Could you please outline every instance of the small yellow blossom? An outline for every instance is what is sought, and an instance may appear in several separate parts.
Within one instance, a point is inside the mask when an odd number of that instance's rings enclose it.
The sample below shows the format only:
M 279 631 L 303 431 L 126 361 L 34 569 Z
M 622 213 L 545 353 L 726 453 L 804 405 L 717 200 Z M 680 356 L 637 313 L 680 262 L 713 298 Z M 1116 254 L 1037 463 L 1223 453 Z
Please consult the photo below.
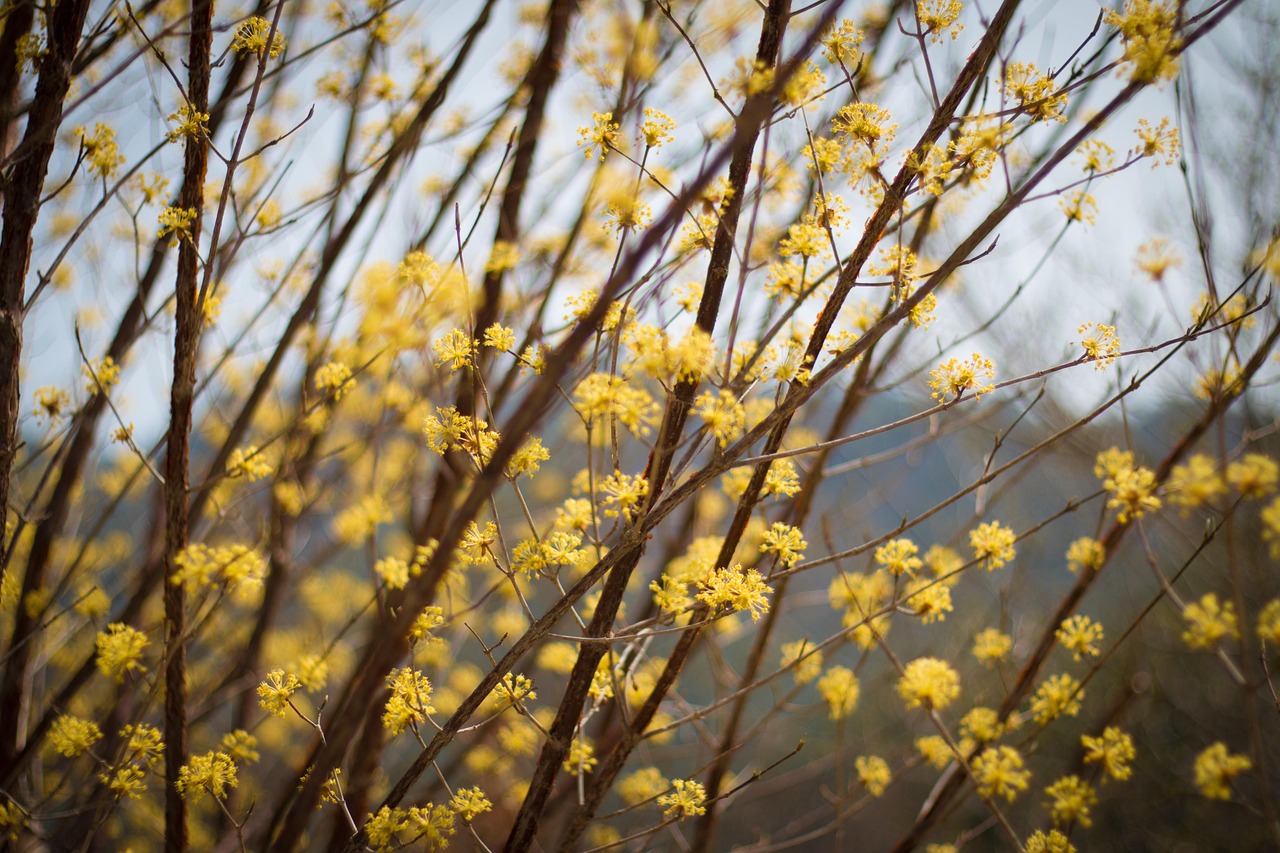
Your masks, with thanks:
M 929 35 L 934 43 L 940 41 L 944 33 L 949 34 L 953 42 L 964 27 L 957 22 L 963 8 L 959 0 L 918 0 L 916 7 L 916 15 L 924 34 Z
M 874 559 L 877 564 L 887 570 L 890 574 L 897 575 L 904 574 L 913 575 L 916 569 L 920 568 L 923 564 L 922 560 L 917 557 L 918 546 L 906 537 L 892 540 L 877 548 L 874 554 Z
M 938 710 L 947 707 L 960 693 L 959 676 L 949 664 L 936 658 L 922 657 L 907 664 L 898 686 L 898 692 L 905 701 L 908 709 L 922 707 Z
M 1131 736 L 1117 727 L 1106 727 L 1100 736 L 1096 737 L 1085 735 L 1081 737 L 1081 744 L 1084 750 L 1084 762 L 1090 764 L 1100 764 L 1108 778 L 1121 781 L 1127 780 L 1132 774 L 1132 768 L 1128 765 L 1134 758 L 1136 753 Z
M 516 345 L 516 337 L 513 329 L 495 323 L 484 331 L 483 345 L 496 349 L 501 352 L 513 352 Z
M 67 714 L 62 714 L 54 720 L 48 735 L 48 743 L 56 753 L 68 757 L 74 757 L 84 754 L 103 736 L 99 727 L 91 721 Z
M 848 716 L 856 709 L 860 694 L 860 685 L 855 673 L 843 666 L 832 666 L 817 683 L 817 691 L 828 704 L 830 718 L 835 721 Z
M 176 122 L 177 126 L 173 130 L 167 131 L 167 137 L 170 142 L 175 142 L 184 138 L 196 139 L 206 135 L 208 131 L 206 123 L 211 119 L 208 113 L 202 113 L 189 104 L 184 104 L 168 117 L 169 121 Z M 163 236 L 165 232 L 163 231 L 157 236 Z M 162 215 L 161 224 L 165 223 Z
M 1123 67 L 1134 81 L 1147 83 L 1168 81 L 1176 77 L 1179 70 L 1179 57 L 1182 41 L 1176 30 L 1180 13 L 1176 4 L 1167 0 L 1126 0 L 1122 14 L 1111 9 L 1106 12 L 1106 22 L 1119 30 L 1124 47 Z
M 192 208 L 184 209 L 170 206 L 165 208 L 159 215 L 158 220 L 161 227 L 157 234 L 157 240 L 172 233 L 171 245 L 176 246 L 179 240 L 187 240 L 191 238 L 190 228 L 196 217 L 196 210 Z
M 1155 282 L 1162 282 L 1168 270 L 1181 267 L 1184 261 L 1168 239 L 1163 237 L 1156 237 L 1138 246 L 1135 258 L 1135 265 Z
M 455 792 L 449 804 L 454 813 L 465 823 L 470 823 L 476 816 L 492 810 L 492 804 L 479 787 L 462 788 Z
M 1079 713 L 1080 703 L 1085 695 L 1079 681 L 1067 674 L 1059 674 L 1050 677 L 1038 686 L 1032 698 L 1030 707 L 1037 724 L 1045 725 L 1062 715 L 1075 716 Z
M 1013 638 L 996 628 L 988 628 L 981 631 L 975 636 L 972 653 L 979 661 L 988 666 L 1007 660 L 1013 646 Z
M 809 640 L 802 640 L 783 644 L 781 648 L 782 654 L 780 664 L 782 668 L 791 667 L 793 678 L 796 684 L 806 684 L 818 677 L 822 666 L 823 656 Z M 1280 611 L 1279 605 L 1276 610 Z
M 1186 464 L 1174 466 L 1166 483 L 1166 489 L 1171 503 L 1181 508 L 1184 515 L 1189 511 L 1212 501 L 1226 492 L 1226 487 L 1213 459 L 1205 454 L 1195 454 L 1188 459 Z
M 859 781 L 872 797 L 878 797 L 882 795 L 892 780 L 892 772 L 887 762 L 879 756 L 858 756 L 855 760 L 855 769 L 859 777 Z
M 1261 498 L 1276 490 L 1280 477 L 1280 468 L 1274 460 L 1262 454 L 1256 453 L 1248 453 L 1241 459 L 1228 465 L 1225 475 L 1226 482 L 1244 498 Z
M 1035 65 L 1031 63 L 1014 62 L 1009 64 L 1006 70 L 1005 86 L 1007 91 L 1018 103 L 1019 108 L 1029 116 L 1033 122 L 1047 120 L 1066 121 L 1064 113 L 1067 100 L 1067 96 L 1058 92 L 1054 81 L 1041 73 Z
M 1019 792 L 1028 789 L 1031 772 L 1025 770 L 1023 760 L 1019 752 L 1011 746 L 1001 745 L 989 747 L 972 760 L 972 770 L 982 796 L 991 798 L 1002 796 L 1011 803 Z
M 76 133 L 80 138 L 89 171 L 105 179 L 113 176 L 126 159 L 120 154 L 113 129 L 100 123 L 95 123 L 92 134 L 82 127 L 76 129 Z
M 96 361 L 82 366 L 81 371 L 86 378 L 86 391 L 91 395 L 108 392 L 119 382 L 121 370 L 119 365 L 109 354 Z
M 54 386 L 48 386 L 37 389 L 34 394 L 35 400 L 35 407 L 32 413 L 40 420 L 45 420 L 52 424 L 56 423 L 63 419 L 71 405 L 70 395 L 66 391 Z
M 823 55 L 831 65 L 844 65 L 846 70 L 852 72 L 858 64 L 860 53 L 858 49 L 864 40 L 864 34 L 850 19 L 843 19 L 822 35 Z
M 251 16 L 237 30 L 232 42 L 232 50 L 241 56 L 252 53 L 260 56 L 267 50 L 269 58 L 276 58 L 284 51 L 286 44 L 285 36 L 277 30 L 273 35 L 268 51 L 268 36 L 271 29 L 271 22 L 259 16 Z
M 1048 833 L 1038 830 L 1028 837 L 1025 847 L 1026 853 L 1076 853 L 1076 847 L 1070 843 L 1068 838 L 1056 829 L 1052 829 Z
M 210 751 L 202 755 L 192 756 L 189 761 L 180 768 L 178 779 L 175 786 L 184 799 L 191 800 L 201 794 L 207 794 L 219 800 L 226 799 L 227 789 L 238 786 L 237 768 L 231 756 L 223 752 Z
M 1078 222 L 1082 224 L 1094 224 L 1096 220 L 1097 208 L 1096 199 L 1090 194 L 1081 190 L 1077 190 L 1059 199 L 1059 205 L 1064 214 L 1069 221 Z
M 1223 742 L 1216 742 L 1198 754 L 1194 766 L 1195 783 L 1205 797 L 1209 799 L 1227 800 L 1231 799 L 1231 778 L 1252 769 L 1252 762 L 1247 756 L 1231 753 Z
M 744 571 L 741 565 L 736 565 L 732 568 L 718 568 L 698 584 L 699 591 L 697 598 L 713 610 L 724 607 L 733 612 L 749 610 L 753 621 L 757 621 L 760 615 L 769 609 L 768 595 L 772 592 L 760 573 L 754 569 Z
M 1099 570 L 1105 561 L 1105 550 L 1101 542 L 1091 537 L 1081 537 L 1072 542 L 1066 553 L 1067 569 L 1073 573 L 1079 573 L 1083 568 L 1095 571 Z
M 1098 802 L 1097 795 L 1092 785 L 1074 774 L 1059 778 L 1044 791 L 1052 800 L 1048 805 L 1052 819 L 1058 825 L 1076 823 L 1085 828 L 1091 826 L 1090 808 Z
M 1153 169 L 1162 164 L 1169 165 L 1176 163 L 1181 153 L 1181 143 L 1178 129 L 1170 125 L 1169 119 L 1165 117 L 1154 127 L 1145 119 L 1140 119 L 1136 131 L 1140 143 L 1130 152 L 1130 156 L 1151 157 Z
M 764 553 L 776 553 L 780 564 L 788 568 L 792 567 L 802 560 L 804 556 L 804 551 L 808 546 L 800 529 L 781 522 L 776 522 L 763 534 L 760 550 Z
M 1098 645 L 1104 638 L 1103 626 L 1086 616 L 1076 615 L 1063 621 L 1055 633 L 1057 640 L 1064 648 L 1073 653 L 1073 658 L 1078 661 L 1083 656 L 1096 657 L 1101 653 Z
M 1257 621 L 1257 634 L 1262 642 L 1274 647 L 1280 648 L 1280 598 L 1270 599 L 1259 613 Z
M 706 811 L 705 807 L 706 793 L 702 784 L 694 780 L 674 779 L 672 783 L 673 792 L 659 797 L 658 804 L 665 807 L 664 816 L 681 818 L 704 815 Z
M 641 126 L 641 133 L 647 147 L 658 148 L 665 143 L 673 141 L 674 137 L 672 133 L 676 126 L 674 121 L 665 113 L 656 109 L 647 107 L 643 110 L 644 120 Z
M 406 667 L 393 669 L 387 677 L 387 684 L 392 692 L 385 705 L 382 720 L 383 725 L 391 735 L 398 735 L 410 726 L 415 728 L 425 721 L 427 716 L 436 711 L 430 704 L 432 689 L 429 679 L 416 670 Z
M 989 571 L 1002 567 L 1016 556 L 1016 534 L 1010 529 L 1002 525 L 997 521 L 980 524 L 982 525 L 970 532 L 970 544 L 979 563 Z
M 1104 370 L 1120 356 L 1120 344 L 1114 325 L 1089 322 L 1081 325 L 1077 332 L 1081 337 L 1080 344 L 1084 351 L 1084 360 L 1094 362 L 1095 370 Z
M 1220 604 L 1217 595 L 1213 593 L 1205 593 L 1199 601 L 1189 603 L 1183 608 L 1182 617 L 1188 625 L 1181 638 L 1193 649 L 1213 649 L 1224 637 L 1239 638 L 1236 613 L 1234 606 L 1230 600 Z
M 612 120 L 612 111 L 603 113 L 593 113 L 592 118 L 594 125 L 590 127 L 582 126 L 578 127 L 579 144 L 585 146 L 584 152 L 586 159 L 591 159 L 598 149 L 599 159 L 602 163 L 608 151 L 616 147 L 619 125 Z
M 245 447 L 235 449 L 230 456 L 226 465 L 227 476 L 233 478 L 244 476 L 251 482 L 270 476 L 273 472 L 273 467 L 256 445 L 249 445 Z
M 330 394 L 334 402 L 343 398 L 355 385 L 350 368 L 342 362 L 334 361 L 321 366 L 316 372 L 314 381 L 316 390 L 324 394 Z
M 122 682 L 126 673 L 133 671 L 145 672 L 146 668 L 140 662 L 143 653 L 149 641 L 144 633 L 122 623 L 113 623 L 107 626 L 107 630 L 98 633 L 95 641 L 96 649 L 96 665 L 100 672 L 118 682 Z
M 256 691 L 262 708 L 273 716 L 281 717 L 285 716 L 290 706 L 291 701 L 290 697 L 302 686 L 297 676 L 291 673 L 286 674 L 283 670 L 278 669 L 268 672 L 266 680 L 260 683 Z
M 963 360 L 955 358 L 949 359 L 930 372 L 929 384 L 934 399 L 941 403 L 957 400 L 968 390 L 972 390 L 975 398 L 980 398 L 983 394 L 994 390 L 994 385 L 990 383 L 983 384 L 981 378 L 994 379 L 995 367 L 991 360 L 975 352 L 969 359 Z
M 230 755 L 234 761 L 240 764 L 254 763 L 260 760 L 260 754 L 257 749 L 258 739 L 243 729 L 237 729 L 226 734 L 221 738 L 220 745 L 223 751 Z

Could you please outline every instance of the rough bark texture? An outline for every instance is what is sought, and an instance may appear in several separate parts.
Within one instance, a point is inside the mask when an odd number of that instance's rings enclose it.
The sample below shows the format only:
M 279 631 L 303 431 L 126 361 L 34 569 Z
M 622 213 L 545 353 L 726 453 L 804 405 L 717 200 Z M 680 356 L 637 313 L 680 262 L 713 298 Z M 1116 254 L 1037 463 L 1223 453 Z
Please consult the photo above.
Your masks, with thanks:
M 201 135 L 186 140 L 183 189 L 177 207 L 198 211 L 188 234 L 180 238 L 177 268 L 174 366 L 171 393 L 171 410 L 165 461 L 165 577 L 174 577 L 176 558 L 187 545 L 188 515 L 188 475 L 196 360 L 202 320 L 198 299 L 200 271 L 199 244 L 203 185 L 207 170 L 208 140 Z M 182 584 L 164 583 L 165 639 L 166 644 L 164 714 L 165 762 L 165 821 L 164 844 L 166 853 L 177 853 L 187 848 L 186 802 L 177 787 L 180 769 L 187 759 L 187 735 L 185 631 L 185 597 Z M 188 58 L 190 106 L 203 114 L 208 110 L 213 0 L 194 0 Z
M 70 85 L 72 62 L 89 7 L 89 0 L 72 0 L 54 6 L 48 25 L 48 44 L 23 140 L 13 154 L 4 191 L 3 227 L 0 231 L 0 507 L 8 514 L 10 478 L 16 452 L 20 389 L 19 373 L 22 342 L 24 287 L 32 253 L 32 234 L 39 212 L 41 193 L 63 115 L 63 103 Z M 21 726 L 27 712 L 23 686 L 27 678 L 32 651 L 31 644 L 23 641 L 37 624 L 20 606 L 16 613 L 10 657 L 0 687 L 0 766 L 6 765 L 22 745 Z M 27 573 L 22 585 L 22 596 L 42 585 L 38 573 Z M 0 581 L 6 568 L 0 566 Z

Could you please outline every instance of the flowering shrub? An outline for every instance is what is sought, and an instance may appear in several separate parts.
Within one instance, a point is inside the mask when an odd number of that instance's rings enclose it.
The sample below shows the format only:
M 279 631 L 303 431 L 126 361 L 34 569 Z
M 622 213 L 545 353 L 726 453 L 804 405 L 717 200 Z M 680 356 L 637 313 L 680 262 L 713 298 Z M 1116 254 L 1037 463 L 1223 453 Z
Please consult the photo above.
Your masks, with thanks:
M 1280 637 L 1280 468 L 1275 450 L 1280 206 L 1263 177 L 1279 170 L 1267 54 L 1280 23 L 1238 3 L 1127 0 L 1090 26 L 1053 4 L 702 2 L 259 3 L 253 8 L 64 2 L 13 5 L 0 22 L 14 55 L 0 58 L 0 448 L 5 518 L 0 579 L 0 830 L 19 848 L 228 850 L 775 849 L 818 843 L 954 851 L 975 840 L 1016 850 L 1147 849 L 1172 836 L 1209 849 L 1280 847 L 1274 660 Z M 1230 43 L 1245 86 L 1215 65 L 1208 98 L 1199 71 Z M 1160 205 L 1163 235 L 1149 234 L 1147 201 Z M 1235 44 L 1257 32 L 1256 57 Z

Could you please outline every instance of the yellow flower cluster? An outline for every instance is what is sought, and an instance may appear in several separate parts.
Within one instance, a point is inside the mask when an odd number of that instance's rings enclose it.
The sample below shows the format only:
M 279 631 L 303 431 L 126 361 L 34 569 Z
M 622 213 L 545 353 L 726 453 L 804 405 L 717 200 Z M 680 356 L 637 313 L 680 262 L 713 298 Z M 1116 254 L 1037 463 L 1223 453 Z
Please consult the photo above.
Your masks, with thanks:
M 713 610 L 723 607 L 733 612 L 749 611 L 753 621 L 758 620 L 761 614 L 769 610 L 768 595 L 772 592 L 761 574 L 754 569 L 744 571 L 741 565 L 736 565 L 732 568 L 717 568 L 706 578 L 698 583 L 699 591 L 697 598 Z
M 1123 64 L 1128 68 L 1132 80 L 1146 83 L 1167 81 L 1175 78 L 1179 70 L 1179 57 L 1182 41 L 1176 30 L 1179 14 L 1175 4 L 1166 0 L 1126 0 L 1122 14 L 1110 9 L 1106 13 L 1106 22 L 1119 30 L 1124 46 Z
M 860 694 L 860 685 L 856 674 L 845 666 L 832 666 L 822 677 L 816 685 L 819 695 L 828 703 L 830 719 L 835 720 L 843 719 L 853 713 L 857 706 Z
M 1231 800 L 1231 781 L 1234 777 L 1251 769 L 1253 763 L 1247 756 L 1231 753 L 1223 742 L 1216 742 L 1199 753 L 1194 763 L 1195 784 L 1207 799 Z
M 204 793 L 218 800 L 226 799 L 228 788 L 238 787 L 237 768 L 231 756 L 223 752 L 210 751 L 201 755 L 192 756 L 189 761 L 180 768 L 176 787 L 184 799 L 191 800 Z
M 995 367 L 993 361 L 975 352 L 967 359 L 951 358 L 941 364 L 930 373 L 929 385 L 932 390 L 932 397 L 940 403 L 952 402 L 961 398 L 966 391 L 972 391 L 976 400 L 984 394 L 994 390 L 994 385 L 990 383 L 983 384 L 982 377 L 993 380 L 995 373 Z
M 269 58 L 276 58 L 285 50 L 286 42 L 284 35 L 277 30 L 272 36 L 268 50 L 268 38 L 271 28 L 271 22 L 260 16 L 250 16 L 237 30 L 231 45 L 233 51 L 240 55 L 253 54 L 260 56 L 267 51 Z
M 682 818 L 703 815 L 706 811 L 705 806 L 706 794 L 704 786 L 697 781 L 681 779 L 676 779 L 671 782 L 672 792 L 659 797 L 658 804 L 664 808 L 664 816 Z
M 940 659 L 929 657 L 923 657 L 912 661 L 906 666 L 897 688 L 908 709 L 919 707 L 937 710 L 943 709 L 960 695 L 960 683 L 958 674 L 950 665 Z
M 107 626 L 107 630 L 98 633 L 95 640 L 96 652 L 96 666 L 102 674 L 113 679 L 117 682 L 122 682 L 126 673 L 133 671 L 145 672 L 146 668 L 140 662 L 143 653 L 149 641 L 145 634 L 138 630 L 122 623 L 112 623 Z

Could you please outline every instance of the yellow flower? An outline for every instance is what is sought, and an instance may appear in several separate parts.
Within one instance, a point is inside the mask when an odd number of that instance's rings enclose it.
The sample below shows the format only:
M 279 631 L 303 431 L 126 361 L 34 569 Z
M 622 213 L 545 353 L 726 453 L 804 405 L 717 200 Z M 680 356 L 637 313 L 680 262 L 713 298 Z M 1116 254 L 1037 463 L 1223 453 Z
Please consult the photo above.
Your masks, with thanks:
M 876 756 L 860 756 L 855 759 L 855 769 L 861 783 L 873 797 L 880 797 L 892 781 L 892 772 L 887 763 L 883 758 Z
M 1070 843 L 1067 837 L 1054 828 L 1047 833 L 1038 830 L 1028 837 L 1025 847 L 1026 853 L 1076 853 L 1076 847 Z
M 1169 240 L 1163 237 L 1155 237 L 1139 246 L 1135 258 L 1135 265 L 1155 282 L 1162 282 L 1168 269 L 1182 267 L 1183 260 Z
M 760 549 L 763 553 L 776 553 L 780 564 L 788 568 L 792 567 L 803 559 L 807 544 L 800 529 L 777 521 L 762 537 Z
M 478 786 L 471 788 L 462 788 L 455 792 L 449 804 L 450 808 L 466 823 L 470 823 L 475 817 L 492 809 L 492 804 Z
M 126 673 L 135 670 L 145 673 L 146 669 L 140 662 L 143 652 L 150 641 L 144 633 L 122 623 L 112 623 L 107 626 L 107 630 L 98 633 L 95 642 L 97 652 L 96 664 L 100 672 L 118 682 L 122 682 Z
M 175 786 L 184 799 L 190 799 L 204 792 L 218 800 L 226 799 L 227 789 L 238 786 L 237 768 L 231 757 L 225 753 L 211 751 L 202 755 L 192 756 L 190 760 L 180 768 L 178 779 Z
M 435 709 L 430 705 L 432 685 L 426 677 L 416 670 L 407 667 L 392 669 L 387 678 L 387 684 L 392 692 L 385 705 L 382 720 L 383 725 L 391 735 L 398 735 L 410 726 L 416 728 L 420 723 L 425 722 L 427 715 L 434 713 Z
M 1272 646 L 1280 647 L 1280 597 L 1269 601 L 1262 609 L 1258 616 L 1257 623 L 1257 632 L 1261 641 Z
M 1194 454 L 1185 465 L 1177 465 L 1171 471 L 1166 486 L 1170 502 L 1182 508 L 1183 514 L 1215 499 L 1227 490 L 1213 460 L 1205 454 Z
M 1230 782 L 1233 777 L 1251 769 L 1253 762 L 1245 755 L 1231 754 L 1223 742 L 1216 742 L 1198 754 L 1194 766 L 1195 783 L 1205 797 L 1209 799 L 1230 800 L 1231 796 Z
M 592 118 L 594 125 L 590 127 L 582 126 L 578 127 L 579 145 L 585 145 L 584 154 L 587 159 L 591 159 L 594 153 L 598 150 L 599 154 L 599 160 L 603 162 L 608 151 L 616 147 L 619 125 L 612 121 L 612 111 L 602 113 L 593 113 Z
M 680 818 L 703 815 L 706 810 L 704 805 L 706 797 L 705 790 L 701 783 L 692 780 L 674 779 L 672 783 L 673 792 L 659 797 L 658 804 L 665 807 L 664 816 Z
M 996 521 L 982 524 L 970 533 L 970 543 L 976 559 L 989 571 L 999 568 L 1015 557 L 1016 533 Z
M 290 696 L 302 687 L 299 679 L 292 673 L 287 674 L 282 670 L 278 669 L 268 672 L 266 680 L 259 684 L 256 692 L 259 697 L 261 707 L 273 716 L 283 717 L 290 706 Z
M 672 133 L 676 126 L 674 121 L 665 113 L 656 109 L 646 107 L 643 111 L 644 121 L 641 127 L 641 132 L 647 147 L 656 148 L 661 147 L 664 143 L 673 141 L 674 137 Z
M 980 794 L 985 797 L 1003 796 L 1007 801 L 1012 802 L 1020 791 L 1027 789 L 1031 775 L 1030 771 L 1025 770 L 1020 753 L 1012 747 L 1005 745 L 989 747 L 973 760 L 972 769 Z
M 1212 649 L 1225 637 L 1238 638 L 1239 636 L 1234 605 L 1229 601 L 1220 604 L 1217 595 L 1213 593 L 1206 593 L 1199 601 L 1185 605 L 1182 614 L 1187 626 L 1181 637 L 1192 649 Z
M 334 402 L 338 401 L 350 391 L 355 385 L 350 368 L 342 362 L 334 361 L 321 366 L 316 372 L 314 381 L 317 391 L 331 395 Z
M 1094 362 L 1095 370 L 1105 370 L 1120 354 L 1120 344 L 1114 325 L 1090 322 L 1081 325 L 1077 332 L 1081 337 L 1080 344 L 1084 351 L 1083 359 Z M 1093 332 L 1088 331 L 1092 328 Z
M 66 757 L 75 757 L 85 753 L 102 737 L 99 727 L 91 721 L 67 714 L 62 714 L 54 720 L 48 735 L 48 742 L 55 752 Z
M 1055 634 L 1060 644 L 1066 649 L 1073 652 L 1074 659 L 1078 661 L 1083 654 L 1095 658 L 1101 653 L 1097 645 L 1102 641 L 1104 634 L 1102 626 L 1086 616 L 1076 615 L 1063 621 Z
M 636 805 L 655 799 L 672 786 L 657 767 L 646 767 L 638 770 L 621 779 L 617 786 L 618 793 L 627 805 Z
M 780 664 L 782 668 L 792 667 L 792 675 L 796 684 L 806 684 L 819 676 L 823 660 L 823 656 L 809 640 L 802 640 L 783 644 L 781 648 L 782 654 Z M 1277 610 L 1280 617 L 1280 605 Z
M 171 245 L 176 246 L 180 239 L 191 240 L 190 227 L 196 218 L 196 210 L 192 208 L 184 209 L 170 206 L 165 208 L 160 214 L 158 220 L 161 227 L 157 234 L 157 240 L 168 234 L 173 234 Z
M 1040 684 L 1031 700 L 1031 710 L 1037 724 L 1044 725 L 1064 714 L 1075 717 L 1080 709 L 1080 701 L 1085 697 L 1079 681 L 1067 674 L 1059 674 L 1050 677 Z
M 85 158 L 91 172 L 97 174 L 104 179 L 112 177 L 125 160 L 119 151 L 114 132 L 111 128 L 100 123 L 95 123 L 93 133 L 89 134 L 84 127 L 76 128 L 76 134 L 80 136 Z
M 913 575 L 916 569 L 920 568 L 923 564 L 922 560 L 915 556 L 918 552 L 918 547 L 910 540 L 905 538 L 893 539 L 878 548 L 874 554 L 875 562 L 892 574 L 897 575 L 904 574 Z
M 753 621 L 757 621 L 760 615 L 769 609 L 768 595 L 772 592 L 760 573 L 754 569 L 743 571 L 741 564 L 731 568 L 718 568 L 698 584 L 699 591 L 697 598 L 713 610 L 724 607 L 733 612 L 746 610 L 750 612 Z
M 1059 206 L 1068 220 L 1085 224 L 1094 224 L 1096 220 L 1097 208 L 1096 199 L 1090 194 L 1081 190 L 1077 190 L 1059 199 Z
M 817 687 L 818 692 L 829 705 L 829 712 L 831 720 L 838 720 L 848 716 L 856 709 L 860 693 L 859 681 L 852 671 L 842 666 L 834 666 L 829 669 L 818 682 Z
M 1262 454 L 1256 453 L 1248 453 L 1240 460 L 1229 464 L 1225 474 L 1226 482 L 1245 498 L 1259 498 L 1275 491 L 1280 480 L 1280 468 L 1275 461 Z
M 185 104 L 167 118 L 177 124 L 176 128 L 167 132 L 167 137 L 170 142 L 175 142 L 183 138 L 196 139 L 208 134 L 207 124 L 210 118 L 209 114 L 200 112 L 189 104 Z M 163 229 L 157 237 L 161 237 L 166 233 Z M 161 225 L 166 224 L 162 214 Z M 187 211 L 178 211 L 184 215 Z
M 1176 31 L 1179 13 L 1174 3 L 1163 0 L 1127 0 L 1122 14 L 1112 10 L 1106 11 L 1106 22 L 1119 30 L 1124 46 L 1123 66 L 1128 70 L 1132 80 L 1140 82 L 1160 82 L 1173 79 L 1179 71 L 1178 55 L 1183 43 Z
M 981 378 L 985 376 L 988 380 L 994 378 L 995 367 L 991 360 L 975 352 L 969 359 L 963 360 L 952 358 L 942 363 L 930 373 L 929 385 L 934 399 L 941 403 L 959 399 L 968 390 L 973 390 L 975 398 L 980 398 L 983 394 L 994 390 L 994 385 L 990 383 L 983 384 Z
M 1091 537 L 1082 537 L 1073 541 L 1066 552 L 1067 568 L 1074 574 L 1086 568 L 1093 571 L 1099 570 L 1105 561 L 1105 551 L 1101 542 Z
M 898 686 L 898 692 L 905 701 L 908 709 L 919 707 L 942 709 L 951 703 L 960 693 L 959 676 L 949 664 L 937 658 L 921 657 L 907 664 Z
M 959 0 L 919 0 L 916 5 L 916 14 L 924 33 L 932 36 L 931 40 L 935 43 L 941 40 L 943 34 L 948 32 L 952 40 L 956 39 L 963 28 L 962 24 L 957 23 L 963 7 Z
M 1011 637 L 995 628 L 988 628 L 976 634 L 971 654 L 985 665 L 990 666 L 1003 661 L 1007 659 L 1013 647 L 1013 641 Z
M 1032 122 L 1047 120 L 1066 121 L 1064 111 L 1068 96 L 1059 93 L 1053 80 L 1041 74 L 1037 67 L 1031 63 L 1014 62 L 1007 65 L 1005 85 L 1007 91 L 1018 103 L 1019 108 L 1029 116 Z
M 1081 744 L 1085 752 L 1084 761 L 1088 764 L 1100 764 L 1108 777 L 1120 781 L 1127 780 L 1132 774 L 1132 769 L 1128 764 L 1134 759 L 1136 752 L 1130 735 L 1115 727 L 1106 727 L 1100 736 L 1096 737 L 1085 735 L 1081 737 Z
M 1076 823 L 1087 828 L 1093 824 L 1089 813 L 1091 807 L 1097 803 L 1098 799 L 1093 787 L 1086 781 L 1075 775 L 1069 775 L 1060 778 L 1044 790 L 1052 799 L 1049 808 L 1054 824 L 1067 824 Z
M 241 56 L 251 53 L 261 56 L 263 52 L 268 50 L 267 38 L 271 28 L 271 22 L 259 16 L 251 16 L 237 30 L 232 42 L 232 50 Z M 274 59 L 284 51 L 286 44 L 284 35 L 276 30 L 271 40 L 268 56 Z

